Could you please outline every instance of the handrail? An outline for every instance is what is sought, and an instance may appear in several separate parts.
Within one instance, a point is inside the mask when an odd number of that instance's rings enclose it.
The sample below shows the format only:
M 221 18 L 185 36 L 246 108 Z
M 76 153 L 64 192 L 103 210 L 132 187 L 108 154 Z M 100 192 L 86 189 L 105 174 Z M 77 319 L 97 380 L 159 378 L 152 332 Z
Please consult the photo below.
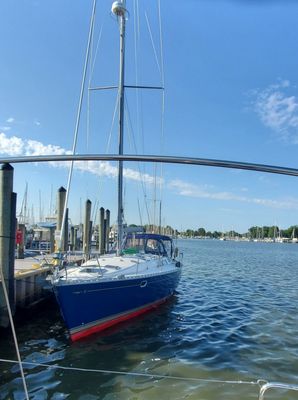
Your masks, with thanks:
M 8 163 L 13 164 L 18 163 L 53 162 L 82 161 L 128 161 L 149 162 L 153 162 L 175 164 L 196 165 L 247 170 L 261 172 L 292 176 L 298 176 L 298 169 L 294 168 L 277 166 L 262 164 L 244 162 L 224 160 L 211 159 L 191 157 L 166 156 L 154 155 L 138 155 L 128 154 L 124 155 L 112 154 L 78 154 L 74 155 L 53 155 L 31 156 L 5 157 L 0 157 L 0 163 Z

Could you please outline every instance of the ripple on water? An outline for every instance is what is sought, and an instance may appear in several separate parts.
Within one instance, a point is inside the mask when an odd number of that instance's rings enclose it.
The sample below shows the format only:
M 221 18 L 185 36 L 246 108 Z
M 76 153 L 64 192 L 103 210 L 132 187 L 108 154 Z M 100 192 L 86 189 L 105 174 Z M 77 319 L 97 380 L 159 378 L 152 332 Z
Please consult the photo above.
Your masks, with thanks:
M 179 245 L 185 256 L 183 274 L 176 296 L 154 313 L 149 313 L 131 322 L 126 323 L 101 335 L 95 335 L 73 344 L 69 342 L 63 323 L 56 309 L 49 310 L 46 316 L 42 315 L 19 332 L 20 349 L 24 360 L 42 363 L 127 372 L 131 371 L 150 374 L 146 377 L 95 373 L 84 373 L 49 369 L 44 367 L 26 366 L 25 371 L 32 398 L 37 399 L 143 399 L 155 399 L 159 398 L 212 400 L 219 399 L 257 399 L 258 385 L 229 383 L 223 381 L 255 381 L 259 378 L 292 383 L 297 382 L 298 360 L 298 332 L 297 315 L 298 293 L 298 246 L 251 243 L 207 241 L 181 241 Z M 0 365 L 2 369 L 0 399 L 23 399 L 17 366 Z M 15 358 L 12 342 L 8 338 L 6 343 L 0 342 L 1 354 L 6 357 Z M 271 391 L 270 399 L 296 399 L 297 395 L 288 394 Z M 170 375 L 180 378 L 172 380 L 152 375 Z

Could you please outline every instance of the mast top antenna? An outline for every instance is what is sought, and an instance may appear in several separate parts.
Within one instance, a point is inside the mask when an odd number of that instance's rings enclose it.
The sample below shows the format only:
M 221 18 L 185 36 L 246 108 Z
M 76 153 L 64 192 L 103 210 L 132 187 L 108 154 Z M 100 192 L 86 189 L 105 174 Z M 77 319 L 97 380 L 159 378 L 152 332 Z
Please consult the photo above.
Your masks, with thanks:
M 113 14 L 119 17 L 124 16 L 126 12 L 125 3 L 121 1 L 114 1 L 112 5 L 112 6 L 111 10 Z

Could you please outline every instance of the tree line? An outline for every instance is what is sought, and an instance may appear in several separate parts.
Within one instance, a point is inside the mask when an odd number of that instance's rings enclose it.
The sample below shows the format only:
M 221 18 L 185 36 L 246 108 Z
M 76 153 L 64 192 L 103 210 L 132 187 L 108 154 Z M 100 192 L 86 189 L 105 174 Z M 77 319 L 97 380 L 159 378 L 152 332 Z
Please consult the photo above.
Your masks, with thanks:
M 247 237 L 251 239 L 258 239 L 271 238 L 273 239 L 278 237 L 289 238 L 298 237 L 298 225 L 293 225 L 285 229 L 280 229 L 278 226 L 275 225 L 271 226 L 254 226 L 250 227 L 246 233 L 240 233 L 233 230 L 223 232 L 215 230 L 213 232 L 205 230 L 205 228 L 201 227 L 196 230 L 188 229 L 182 232 L 179 232 L 180 235 L 186 237 L 206 237 L 213 238 L 217 239 L 221 237 L 228 237 L 232 238 L 239 237 Z
M 293 225 L 289 227 L 286 229 L 281 229 L 277 226 L 276 225 L 272 226 L 261 226 L 263 227 L 255 226 L 251 227 L 248 231 L 249 234 L 252 239 L 265 238 L 276 238 L 278 237 L 289 238 L 297 237 L 298 233 L 298 225 Z

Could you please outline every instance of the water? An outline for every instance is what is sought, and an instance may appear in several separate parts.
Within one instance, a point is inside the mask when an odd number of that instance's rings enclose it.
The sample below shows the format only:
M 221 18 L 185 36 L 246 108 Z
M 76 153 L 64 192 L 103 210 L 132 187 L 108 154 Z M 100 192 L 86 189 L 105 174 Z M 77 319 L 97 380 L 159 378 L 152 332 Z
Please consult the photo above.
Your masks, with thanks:
M 150 374 L 146 376 L 133 376 L 107 373 L 61 370 L 38 366 L 27 366 L 25 371 L 31 399 L 78 399 L 82 400 L 105 399 L 145 399 L 198 399 L 202 400 L 229 399 L 258 399 L 259 386 L 253 383 L 260 379 L 298 384 L 298 245 L 292 244 L 248 243 L 205 240 L 186 240 L 179 243 L 180 251 L 184 252 L 184 267 L 182 279 L 175 297 L 159 309 L 111 330 L 102 335 L 98 334 L 73 344 L 68 339 L 65 328 L 55 305 L 49 306 L 47 310 L 40 311 L 35 321 L 18 327 L 18 337 L 23 360 L 62 366 Z M 0 399 L 24 399 L 18 366 L 0 362 Z M 12 338 L 6 334 L 0 341 L 0 358 L 16 359 Z M 266 393 L 265 399 L 298 399 L 298 392 L 289 392 L 273 389 Z M 180 379 L 168 379 L 149 375 L 173 375 Z M 232 383 L 214 381 L 236 381 Z

